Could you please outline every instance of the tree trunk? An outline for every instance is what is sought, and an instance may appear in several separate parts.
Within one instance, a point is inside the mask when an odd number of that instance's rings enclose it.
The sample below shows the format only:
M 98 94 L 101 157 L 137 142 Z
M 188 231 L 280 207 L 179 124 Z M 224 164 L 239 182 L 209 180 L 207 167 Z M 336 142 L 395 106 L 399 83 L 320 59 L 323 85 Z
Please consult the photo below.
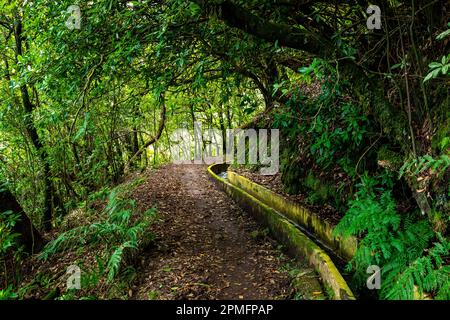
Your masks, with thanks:
M 20 205 L 10 191 L 6 189 L 0 189 L 0 214 L 7 211 L 11 211 L 20 214 L 20 219 L 14 227 L 12 232 L 20 234 L 19 243 L 25 247 L 25 251 L 29 253 L 34 253 L 38 252 L 44 247 L 45 241 L 37 230 L 33 225 L 31 221 L 22 209 Z
M 47 157 L 47 154 L 40 140 L 35 126 L 33 122 L 33 114 L 34 106 L 30 99 L 28 89 L 26 84 L 21 84 L 21 94 L 24 110 L 26 114 L 25 119 L 25 125 L 29 136 L 44 166 L 44 173 L 43 171 L 44 179 L 44 212 L 43 225 L 45 230 L 48 231 L 51 229 L 52 213 L 52 187 L 50 177 L 50 168 Z M 16 60 L 23 55 L 22 48 L 22 23 L 18 17 L 14 25 L 15 49 Z

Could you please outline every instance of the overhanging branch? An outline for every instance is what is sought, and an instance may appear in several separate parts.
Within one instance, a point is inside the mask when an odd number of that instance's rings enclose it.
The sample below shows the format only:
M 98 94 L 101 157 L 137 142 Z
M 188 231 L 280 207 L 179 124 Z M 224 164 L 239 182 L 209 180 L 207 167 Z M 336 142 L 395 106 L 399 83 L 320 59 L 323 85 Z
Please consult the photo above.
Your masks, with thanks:
M 199 5 L 205 14 L 213 13 L 231 27 L 237 28 L 248 34 L 252 35 L 270 42 L 277 43 L 281 46 L 284 46 L 300 50 L 322 57 L 327 57 L 330 52 L 330 48 L 333 48 L 332 44 L 325 38 L 308 30 L 296 28 L 288 25 L 270 22 L 263 19 L 242 7 L 235 4 L 228 0 L 223 1 L 220 3 L 211 3 L 205 0 L 191 0 Z

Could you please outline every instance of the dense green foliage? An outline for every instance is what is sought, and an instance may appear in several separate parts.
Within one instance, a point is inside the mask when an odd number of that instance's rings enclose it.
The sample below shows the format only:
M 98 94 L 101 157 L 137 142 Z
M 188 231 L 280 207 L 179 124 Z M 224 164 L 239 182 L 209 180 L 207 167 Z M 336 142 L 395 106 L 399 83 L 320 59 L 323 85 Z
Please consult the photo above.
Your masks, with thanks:
M 81 226 L 70 230 L 61 234 L 44 248 L 40 256 L 44 260 L 55 253 L 63 251 L 68 248 L 72 249 L 88 245 L 101 245 L 107 247 L 102 250 L 107 251 L 107 277 L 109 281 L 113 280 L 119 271 L 124 254 L 126 250 L 133 249 L 148 245 L 152 238 L 151 233 L 148 233 L 148 228 L 154 219 L 155 211 L 153 210 L 145 212 L 138 219 L 133 216 L 135 204 L 132 200 L 118 198 L 118 190 L 112 190 L 109 196 L 108 203 L 99 221 L 87 226 Z
M 136 209 L 136 203 L 129 199 L 130 194 L 141 181 L 137 180 L 132 183 L 119 186 L 111 190 L 107 198 L 107 205 L 93 223 L 84 223 L 60 234 L 43 249 L 39 256 L 40 260 L 49 260 L 59 253 L 76 252 L 96 252 L 94 267 L 82 261 L 84 275 L 81 284 L 84 291 L 85 298 L 91 297 L 95 293 L 95 289 L 102 281 L 111 286 L 120 274 L 120 281 L 125 281 L 133 270 L 133 262 L 140 253 L 152 243 L 153 235 L 149 228 L 156 219 L 156 210 L 152 209 L 141 213 Z M 74 290 L 61 297 L 61 299 L 72 299 L 76 296 Z M 101 192 L 100 199 L 106 196 Z M 95 210 L 92 214 L 98 214 Z M 92 295 L 86 295 L 89 291 Z
M 448 277 L 450 205 L 449 171 L 450 131 L 450 58 L 448 21 L 449 3 L 429 0 L 381 1 L 382 30 L 366 29 L 366 1 L 347 1 L 343 2 L 311 1 L 170 0 L 160 1 L 15 0 L 0 2 L 0 183 L 5 181 L 35 226 L 44 233 L 56 228 L 58 235 L 40 254 L 44 259 L 86 246 L 102 247 L 103 253 L 92 279 L 115 278 L 128 250 L 140 247 L 154 212 L 135 218 L 135 204 L 112 190 L 105 210 L 94 210 L 95 219 L 83 225 L 63 231 L 63 223 L 72 212 L 82 208 L 91 210 L 97 196 L 122 181 L 126 173 L 169 162 L 174 144 L 171 133 L 180 128 L 192 129 L 197 121 L 209 128 L 272 127 L 281 129 L 281 176 L 287 192 L 306 194 L 308 204 L 329 204 L 342 218 L 336 232 L 361 237 L 361 247 L 350 265 L 358 285 L 364 286 L 367 266 L 375 264 L 382 268 L 383 281 L 380 299 L 412 298 L 416 287 L 433 298 L 448 299 L 450 293 Z M 16 235 L 10 230 L 16 213 L 0 214 L 0 260 L 12 248 Z M 65 23 L 71 17 L 66 8 L 75 4 L 81 8 L 81 29 L 69 29 Z M 15 290 L 8 279 L 0 297 L 12 297 Z
M 413 214 L 405 215 L 399 215 L 391 191 L 387 191 L 379 186 L 387 186 L 372 178 L 363 176 L 354 200 L 349 203 L 350 208 L 335 230 L 338 234 L 349 235 L 365 235 L 360 242 L 360 247 L 353 261 L 356 271 L 355 275 L 360 284 L 364 284 L 367 278 L 366 269 L 372 265 L 383 266 L 382 273 L 383 279 L 381 292 L 383 297 L 394 299 L 414 299 L 414 284 L 418 285 L 419 291 L 435 292 L 438 298 L 448 299 L 448 281 L 450 281 L 450 274 L 447 266 L 443 266 L 444 261 L 450 252 L 449 242 L 440 235 L 427 255 L 423 256 L 430 246 L 430 241 L 433 237 L 433 232 L 428 222 Z
M 12 229 L 15 224 L 19 218 L 19 216 L 10 211 L 0 213 L 0 264 L 4 269 L 3 271 L 5 275 L 8 275 L 7 264 L 11 264 L 16 265 L 18 261 L 21 257 L 21 251 L 19 246 L 16 240 L 21 235 L 14 232 Z M 9 279 L 5 277 L 4 282 L 0 291 L 0 300 L 5 300 L 17 297 L 13 290 L 12 284 L 9 283 L 15 283 L 15 279 Z

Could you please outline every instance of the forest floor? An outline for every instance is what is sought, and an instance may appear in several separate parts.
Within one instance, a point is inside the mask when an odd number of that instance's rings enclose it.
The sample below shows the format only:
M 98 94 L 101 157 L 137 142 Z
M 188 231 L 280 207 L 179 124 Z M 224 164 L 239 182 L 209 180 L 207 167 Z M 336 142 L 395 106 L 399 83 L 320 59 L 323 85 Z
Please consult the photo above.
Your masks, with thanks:
M 156 237 L 153 248 L 143 253 L 138 270 L 138 280 L 132 298 L 137 299 L 288 299 L 292 298 L 309 299 L 322 299 L 326 296 L 321 287 L 317 274 L 307 264 L 291 260 L 282 253 L 277 245 L 257 223 L 209 180 L 205 166 L 185 165 L 180 166 L 168 165 L 150 173 L 146 182 L 136 189 L 134 195 L 140 206 L 146 209 L 156 203 L 161 222 L 153 227 Z

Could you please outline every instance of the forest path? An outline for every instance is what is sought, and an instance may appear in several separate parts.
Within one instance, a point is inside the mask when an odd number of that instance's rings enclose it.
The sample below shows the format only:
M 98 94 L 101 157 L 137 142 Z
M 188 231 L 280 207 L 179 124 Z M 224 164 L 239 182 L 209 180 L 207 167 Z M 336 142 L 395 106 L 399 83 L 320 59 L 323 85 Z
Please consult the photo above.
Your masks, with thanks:
M 138 272 L 138 284 L 133 290 L 133 298 L 138 299 L 281 299 L 292 298 L 294 293 L 290 285 L 292 279 L 285 267 L 293 262 L 276 249 L 276 243 L 261 232 L 259 227 L 248 214 L 244 212 L 209 180 L 205 166 L 189 165 L 169 165 L 150 172 L 147 181 L 136 190 L 135 196 L 140 206 L 147 209 L 156 203 L 161 221 L 153 226 L 156 237 L 155 245 L 147 249 L 142 256 Z M 300 296 L 304 298 L 313 298 L 318 296 L 322 289 L 315 273 L 310 267 L 296 264 L 296 269 L 301 276 L 302 286 Z

